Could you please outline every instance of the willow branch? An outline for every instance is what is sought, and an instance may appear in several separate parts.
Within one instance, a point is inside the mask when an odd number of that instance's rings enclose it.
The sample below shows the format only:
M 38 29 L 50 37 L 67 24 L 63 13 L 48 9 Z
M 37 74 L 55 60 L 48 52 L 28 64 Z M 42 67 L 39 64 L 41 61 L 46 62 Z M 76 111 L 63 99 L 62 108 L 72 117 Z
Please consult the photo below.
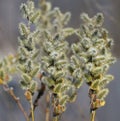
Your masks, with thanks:
M 32 101 L 32 98 L 30 101 L 31 111 L 31 113 L 32 121 L 35 121 L 34 116 L 34 109 Z
M 96 95 L 95 95 L 93 90 L 89 89 L 89 93 L 90 101 L 90 121 L 95 121 L 96 110 L 93 105 L 93 104 L 96 100 Z
M 95 121 L 95 117 L 96 111 L 91 111 L 90 116 L 90 121 Z
M 45 121 L 49 121 L 50 115 L 50 97 L 48 93 L 46 96 L 46 106 L 47 104 L 46 109 L 46 117 Z
M 5 85 L 4 86 L 5 91 L 7 91 L 13 99 L 14 99 L 17 104 L 19 108 L 23 114 L 26 120 L 26 121 L 30 121 L 29 120 L 28 116 L 21 103 L 19 97 L 15 97 L 17 96 L 14 94 L 13 88 L 9 88 L 9 86 L 7 84 Z
M 38 92 L 38 94 L 36 98 L 33 103 L 33 108 L 34 112 L 37 106 L 38 106 L 38 102 L 41 97 L 44 93 L 45 89 L 45 86 L 42 82 L 41 84 L 41 88 Z M 31 117 L 31 113 L 30 111 L 29 117 Z

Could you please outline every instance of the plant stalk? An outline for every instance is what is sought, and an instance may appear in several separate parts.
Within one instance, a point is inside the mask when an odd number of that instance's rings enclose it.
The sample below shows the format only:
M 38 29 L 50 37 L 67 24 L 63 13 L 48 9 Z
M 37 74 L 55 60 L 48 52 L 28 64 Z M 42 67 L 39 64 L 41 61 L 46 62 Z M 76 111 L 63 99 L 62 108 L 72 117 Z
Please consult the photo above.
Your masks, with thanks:
M 43 95 L 45 91 L 45 86 L 42 82 L 41 84 L 41 88 L 38 92 L 37 98 L 36 96 L 34 103 L 33 101 L 33 109 L 35 112 L 36 107 L 38 106 L 38 102 L 39 100 Z M 29 118 L 30 118 L 32 114 L 31 115 L 31 111 L 29 114 Z
M 4 86 L 5 91 L 7 91 L 13 99 L 14 99 L 17 104 L 19 108 L 23 114 L 26 120 L 26 121 L 30 121 L 29 120 L 28 116 L 21 103 L 19 98 L 15 96 L 17 95 L 14 94 L 13 88 L 9 88 L 9 86 L 7 84 L 5 85 Z
M 55 116 L 54 118 L 53 116 L 53 121 L 59 121 L 59 116 Z
M 50 97 L 48 93 L 46 96 L 46 105 L 47 103 L 46 110 L 46 117 L 45 121 L 49 121 L 50 119 L 49 120 L 50 116 Z
M 31 112 L 32 121 L 36 121 L 34 119 L 34 109 L 32 99 L 30 100 Z
M 90 121 L 95 121 L 95 119 L 96 111 L 91 111 L 90 116 Z

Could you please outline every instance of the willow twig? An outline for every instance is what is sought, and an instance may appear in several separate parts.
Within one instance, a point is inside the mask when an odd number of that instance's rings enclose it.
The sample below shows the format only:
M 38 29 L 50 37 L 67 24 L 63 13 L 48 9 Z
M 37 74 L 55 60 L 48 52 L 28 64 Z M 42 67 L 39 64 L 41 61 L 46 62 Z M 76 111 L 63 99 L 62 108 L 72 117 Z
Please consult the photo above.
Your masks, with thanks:
M 96 100 L 96 94 L 94 94 L 94 91 L 90 89 L 89 88 L 89 92 L 90 102 L 90 121 L 95 121 L 96 110 L 94 106 L 93 105 L 93 104 Z
M 7 91 L 15 101 L 17 104 L 19 108 L 23 114 L 26 120 L 26 121 L 30 121 L 29 120 L 28 116 L 21 103 L 19 97 L 15 97 L 17 96 L 14 94 L 13 88 L 9 88 L 9 87 L 6 83 L 4 86 L 5 91 Z
M 90 121 L 95 121 L 95 117 L 96 111 L 91 111 L 90 116 Z
M 46 96 L 46 106 L 47 104 L 46 109 L 46 117 L 45 121 L 49 121 L 50 115 L 50 97 L 48 93 Z
M 42 82 L 41 84 L 41 88 L 38 92 L 38 94 L 36 98 L 33 103 L 33 108 L 34 112 L 37 106 L 38 106 L 38 102 L 41 97 L 44 93 L 45 89 L 45 86 Z M 31 113 L 30 111 L 29 117 L 31 117 Z
M 36 121 L 34 119 L 34 109 L 32 99 L 30 100 L 31 112 L 32 121 Z

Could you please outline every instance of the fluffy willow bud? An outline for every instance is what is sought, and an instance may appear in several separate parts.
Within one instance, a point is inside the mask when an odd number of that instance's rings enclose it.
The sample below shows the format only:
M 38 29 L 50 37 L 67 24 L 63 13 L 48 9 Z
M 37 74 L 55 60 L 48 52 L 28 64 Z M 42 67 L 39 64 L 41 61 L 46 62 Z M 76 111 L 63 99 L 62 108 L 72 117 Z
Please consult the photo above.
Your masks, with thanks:
M 62 85 L 61 90 L 62 94 L 63 93 L 67 91 L 68 90 L 69 90 L 70 86 L 69 88 L 69 84 L 66 83 L 65 85 L 63 81 Z M 63 80 L 66 81 L 68 80 Z
M 73 43 L 71 47 L 74 54 L 78 53 L 80 50 L 79 46 L 78 45 L 74 43 L 74 45 Z
M 22 72 L 25 73 L 26 71 L 26 70 L 25 66 L 24 66 L 20 64 L 18 66 L 17 64 L 17 69 Z
M 99 45 L 105 41 L 106 40 L 102 39 L 97 38 L 94 42 L 94 45 L 97 45 L 95 46 Z
M 98 80 L 94 80 L 91 85 L 90 88 L 93 90 L 98 90 L 99 89 L 99 85 L 100 81 Z
M 40 66 L 38 66 L 34 67 L 34 68 L 30 73 L 31 77 L 33 77 L 38 73 L 40 68 L 38 67 Z
M 88 15 L 89 14 L 83 13 L 80 15 L 80 18 L 85 22 L 89 22 L 91 20 Z
M 39 55 L 40 51 L 38 50 L 34 50 L 32 56 L 31 54 L 32 58 L 33 59 L 34 59 Z
M 105 60 L 106 57 L 103 55 L 100 55 L 96 56 L 94 59 L 93 57 L 93 61 L 101 61 Z
M 109 69 L 109 65 L 108 64 L 104 64 L 106 65 L 103 65 L 103 72 L 105 72 Z
M 98 94 L 97 95 L 98 99 L 103 99 L 108 95 L 109 91 L 109 90 L 105 88 L 106 89 L 99 90 Z
M 110 75 L 106 75 L 105 78 L 109 81 L 114 79 L 114 76 Z
M 26 82 L 30 83 L 32 81 L 30 76 L 29 75 L 24 73 L 22 76 L 22 79 Z
M 82 73 L 81 69 L 79 68 L 75 70 L 74 70 L 73 74 L 72 74 L 74 78 L 80 79 L 82 75 L 81 73 Z
M 86 70 L 88 71 L 92 71 L 93 67 L 94 67 L 92 63 L 87 63 L 86 66 Z
M 67 28 L 63 29 L 64 37 L 66 37 L 70 36 L 75 33 L 75 30 L 74 29 L 69 27 L 70 28 Z
M 69 99 L 68 95 L 64 95 L 60 97 L 59 101 L 60 105 L 65 105 Z
M 29 9 L 31 14 L 34 10 L 35 6 L 35 5 L 33 1 L 27 1 L 27 6 Z
M 91 73 L 95 76 L 101 75 L 99 74 L 103 73 L 103 67 L 99 66 L 100 67 L 94 67 L 91 72 L 93 72 Z
M 49 74 L 54 75 L 56 71 L 56 68 L 54 67 L 49 67 L 48 70 L 47 70 Z
M 90 49 L 89 47 L 88 54 L 92 56 L 96 56 L 97 54 L 97 49 L 93 47 L 91 47 Z
M 39 19 L 41 14 L 40 15 L 40 11 L 35 11 L 30 18 L 30 20 L 32 23 L 36 23 Z
M 46 2 L 43 6 L 44 7 L 44 11 L 50 11 L 52 7 L 50 2 Z
M 75 79 L 73 83 L 74 84 L 77 89 L 78 87 L 78 89 L 82 86 L 83 82 L 82 78 L 78 79 Z
M 54 76 L 55 76 L 56 79 L 61 78 L 65 76 L 65 72 L 61 71 L 57 71 Z
M 93 80 L 92 76 L 90 74 L 86 73 L 84 76 L 87 84 L 89 85 L 89 83 L 90 85 Z
M 32 1 L 27 1 L 26 5 L 25 3 L 23 3 L 21 4 L 20 9 L 22 11 L 23 15 L 23 17 L 28 19 L 30 15 L 34 13 L 35 7 L 34 2 Z
M 45 78 L 44 81 L 48 87 L 54 86 L 55 85 L 55 81 L 53 79 L 49 78 Z
M 109 48 L 113 48 L 111 47 L 115 44 L 114 43 L 113 39 L 107 39 L 107 47 Z
M 51 52 L 53 50 L 53 46 L 51 42 L 47 42 L 43 43 L 43 45 L 45 52 Z
M 69 24 L 68 23 L 71 17 L 71 13 L 70 12 L 66 12 L 64 16 L 62 21 L 63 25 Z
M 20 7 L 20 9 L 22 12 L 25 18 L 27 15 L 29 10 L 28 9 L 26 4 L 22 3 Z
M 91 42 L 90 38 L 84 37 L 81 42 L 84 48 L 88 49 L 89 48 L 92 46 L 91 43 Z
M 22 36 L 23 35 L 27 36 L 28 35 L 30 31 L 24 23 L 20 23 L 19 25 L 19 29 Z
M 105 75 L 100 81 L 99 87 L 100 86 L 102 89 L 104 87 L 111 82 L 114 78 L 112 75 Z
M 95 17 L 95 21 L 97 26 L 102 26 L 103 22 L 104 22 L 104 18 L 102 13 L 98 13 Z
M 56 8 L 55 6 L 54 11 L 56 15 L 57 16 L 61 17 L 61 12 L 59 8 L 57 6 Z
M 58 60 L 55 64 L 55 66 L 61 66 L 66 64 L 67 62 L 67 60 Z
M 55 51 L 51 52 L 50 56 L 51 58 L 56 60 L 59 56 L 59 53 Z
M 59 43 L 59 40 L 54 43 L 55 49 L 59 51 L 60 50 L 64 48 L 66 49 L 68 47 L 68 43 L 64 41 L 60 41 Z M 56 36 L 57 36 L 57 35 L 56 34 Z M 62 54 L 62 51 L 61 52 Z
M 33 80 L 32 80 L 30 84 L 29 89 L 31 92 L 35 92 L 37 88 L 37 82 Z
M 69 96 L 69 102 L 75 102 L 76 98 L 77 98 L 77 94 L 73 94 L 70 98 Z
M 79 59 L 75 56 L 74 55 L 71 57 L 71 61 L 76 65 L 79 65 Z
M 107 59 L 107 63 L 110 64 L 112 64 L 116 62 L 116 58 L 115 57 L 111 57 Z
M 23 47 L 19 47 L 18 51 L 24 55 L 25 56 L 29 55 L 28 54 L 28 51 Z
M 81 57 L 79 58 L 81 62 L 82 64 L 83 62 L 83 64 L 87 62 L 87 58 L 85 57 Z
M 60 93 L 61 91 L 62 84 L 57 84 L 56 86 L 55 84 L 54 91 L 56 93 Z

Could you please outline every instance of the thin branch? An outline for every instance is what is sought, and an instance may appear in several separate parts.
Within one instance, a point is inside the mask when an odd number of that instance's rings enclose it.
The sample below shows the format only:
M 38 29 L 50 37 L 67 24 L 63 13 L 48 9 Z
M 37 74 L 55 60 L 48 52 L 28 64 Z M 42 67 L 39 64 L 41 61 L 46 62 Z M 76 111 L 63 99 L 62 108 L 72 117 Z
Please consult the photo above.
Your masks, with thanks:
M 60 117 L 60 113 L 59 112 L 58 113 L 56 109 L 59 104 L 58 102 L 56 103 L 55 99 L 56 101 L 55 95 L 52 95 L 52 99 L 53 111 L 53 116 L 52 121 L 59 121 Z
M 50 97 L 48 93 L 46 96 L 46 106 L 47 104 L 46 109 L 46 117 L 45 121 L 49 121 L 50 115 Z
M 42 96 L 43 96 L 45 90 L 45 86 L 42 82 L 41 84 L 41 88 L 38 92 L 38 94 L 33 104 L 34 108 L 35 111 L 35 109 L 38 105 L 38 102 L 41 97 Z
M 96 94 L 94 94 L 94 91 L 90 89 L 89 90 L 90 103 L 90 121 L 95 121 L 96 109 L 93 105 L 94 102 L 96 102 Z
M 28 116 L 21 103 L 19 97 L 15 97 L 17 96 L 14 94 L 13 88 L 9 88 L 9 87 L 6 83 L 4 86 L 5 91 L 7 91 L 15 101 L 17 104 L 19 108 L 22 112 L 26 120 L 26 121 L 30 121 L 29 120 Z
M 91 111 L 90 116 L 90 121 L 95 121 L 95 117 L 96 111 Z
M 31 112 L 32 121 L 35 121 L 34 116 L 34 109 L 32 99 L 30 100 Z
M 33 108 L 34 112 L 37 106 L 38 106 L 38 102 L 41 97 L 44 93 L 45 89 L 45 86 L 42 82 L 41 84 L 41 88 L 38 92 L 38 94 L 36 98 L 33 103 Z M 29 117 L 31 117 L 31 113 L 30 111 Z

